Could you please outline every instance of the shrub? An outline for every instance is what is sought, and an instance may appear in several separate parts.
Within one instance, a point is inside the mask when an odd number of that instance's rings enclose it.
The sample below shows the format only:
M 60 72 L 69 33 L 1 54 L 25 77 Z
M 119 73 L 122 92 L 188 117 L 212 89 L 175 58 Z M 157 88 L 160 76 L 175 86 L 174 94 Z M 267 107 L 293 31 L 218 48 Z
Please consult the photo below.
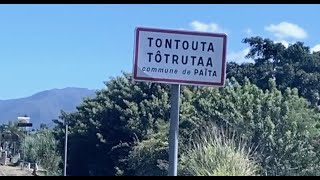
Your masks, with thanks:
M 226 133 L 211 126 L 211 127 L 204 129 L 204 131 L 199 131 L 191 144 L 188 149 L 181 157 L 181 175 L 202 176 L 251 176 L 256 175 L 258 168 L 256 161 L 252 157 L 251 153 L 253 152 L 251 148 L 248 148 L 245 142 L 241 140 L 237 140 L 234 133 L 230 134 Z

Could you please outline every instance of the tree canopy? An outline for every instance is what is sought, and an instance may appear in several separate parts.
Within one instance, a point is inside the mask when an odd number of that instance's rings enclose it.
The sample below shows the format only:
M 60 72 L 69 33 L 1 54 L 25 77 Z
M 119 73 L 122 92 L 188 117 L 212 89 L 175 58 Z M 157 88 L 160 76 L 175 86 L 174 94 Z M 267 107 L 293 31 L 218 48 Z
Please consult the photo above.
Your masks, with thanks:
M 320 114 L 308 105 L 307 101 L 299 97 L 297 90 L 288 88 L 283 94 L 276 87 L 275 80 L 269 80 L 267 90 L 263 91 L 246 79 L 242 86 L 233 78 L 228 80 L 225 88 L 195 87 L 182 86 L 181 95 L 180 130 L 180 144 L 189 145 L 193 140 L 193 133 L 210 123 L 227 130 L 231 130 L 247 142 L 249 146 L 256 148 L 255 155 L 261 168 L 260 173 L 266 175 L 278 175 L 315 174 L 318 167 L 318 145 L 316 141 L 319 135 L 318 124 Z M 69 114 L 62 112 L 61 120 L 68 120 L 70 126 L 68 167 L 70 175 L 163 175 L 167 174 L 168 144 L 169 99 L 170 95 L 168 85 L 149 83 L 132 82 L 129 73 L 106 82 L 106 88 L 97 92 L 95 98 L 87 99 L 78 107 L 76 112 Z M 62 123 L 57 122 L 56 135 L 63 145 L 63 130 Z M 186 148 L 180 147 L 180 153 L 184 153 Z
M 250 46 L 250 51 L 246 57 L 253 59 L 255 63 L 251 63 L 237 64 L 233 62 L 228 63 L 227 72 L 227 77 L 233 77 L 242 84 L 245 77 L 249 78 L 252 83 L 256 84 L 259 88 L 266 89 L 268 80 L 273 77 L 276 80 L 277 88 L 283 92 L 285 91 L 287 87 L 293 88 L 297 88 L 300 95 L 308 99 L 311 104 L 315 105 L 319 105 L 320 98 L 319 93 L 320 86 L 319 82 L 320 78 L 320 52 L 310 52 L 310 48 L 306 46 L 301 42 L 291 43 L 287 49 L 280 43 L 276 43 L 268 39 L 264 39 L 260 37 L 252 37 L 250 38 L 246 38 L 242 41 Z
M 210 148 L 210 144 L 201 144 L 202 139 L 194 137 L 202 128 L 212 124 L 223 131 L 234 132 L 235 139 L 245 143 L 250 149 L 241 150 L 242 154 L 249 153 L 249 156 L 242 156 L 247 164 L 255 164 L 259 167 L 254 172 L 260 175 L 319 175 L 319 126 L 320 113 L 317 107 L 319 103 L 320 53 L 311 53 L 309 48 L 300 42 L 291 45 L 287 48 L 281 44 L 259 37 L 253 37 L 242 40 L 251 47 L 247 57 L 253 59 L 254 63 L 237 64 L 229 61 L 227 68 L 227 82 L 224 88 L 188 86 L 182 86 L 181 91 L 179 146 L 179 157 L 182 158 L 179 165 L 179 174 L 197 175 L 200 165 L 205 163 L 207 169 L 212 170 L 211 174 L 217 174 L 216 169 L 207 167 L 205 153 L 200 154 L 199 161 L 189 161 L 194 163 L 187 166 L 188 162 L 183 160 L 192 156 L 194 145 Z M 170 96 L 169 85 L 152 83 L 133 82 L 129 73 L 124 74 L 112 79 L 105 83 L 105 89 L 97 90 L 95 98 L 85 99 L 75 112 L 69 113 L 62 112 L 59 120 L 55 120 L 56 126 L 54 132 L 56 138 L 59 142 L 60 153 L 63 154 L 64 132 L 63 121 L 68 121 L 70 130 L 68 152 L 68 175 L 166 175 L 168 167 L 168 142 L 170 106 L 169 100 Z M 230 151 L 231 154 L 238 154 L 238 150 Z M 254 159 L 245 159 L 252 156 Z M 228 171 L 224 174 L 233 174 Z M 213 144 L 217 141 L 209 141 Z M 224 172 L 226 168 L 218 172 Z

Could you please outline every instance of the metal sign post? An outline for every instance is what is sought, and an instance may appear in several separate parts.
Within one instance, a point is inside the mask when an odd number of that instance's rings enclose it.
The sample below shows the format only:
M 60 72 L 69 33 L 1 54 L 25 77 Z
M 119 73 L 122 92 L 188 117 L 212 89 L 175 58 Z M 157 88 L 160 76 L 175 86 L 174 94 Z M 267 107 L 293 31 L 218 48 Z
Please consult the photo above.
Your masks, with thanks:
M 68 122 L 69 121 L 65 120 L 65 140 L 64 155 L 64 176 L 66 176 L 67 172 L 66 174 L 67 168 L 67 152 L 68 136 Z
M 172 84 L 171 87 L 171 109 L 170 118 L 169 145 L 169 176 L 177 176 L 178 154 L 178 142 L 179 124 L 179 120 L 180 100 L 180 85 L 178 84 Z

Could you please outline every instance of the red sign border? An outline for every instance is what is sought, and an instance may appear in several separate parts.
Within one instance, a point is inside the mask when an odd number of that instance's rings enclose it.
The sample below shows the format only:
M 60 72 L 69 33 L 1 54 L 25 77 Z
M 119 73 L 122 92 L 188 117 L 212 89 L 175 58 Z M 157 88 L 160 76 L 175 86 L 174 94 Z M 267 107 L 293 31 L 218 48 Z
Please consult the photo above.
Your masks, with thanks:
M 227 39 L 227 35 L 222 33 L 216 33 L 198 32 L 190 31 L 165 29 L 155 28 L 137 27 L 135 30 L 135 46 L 134 57 L 133 80 L 149 81 L 163 83 L 183 84 L 196 85 L 217 86 L 224 86 L 225 82 L 226 66 L 226 57 Z M 210 82 L 192 81 L 184 80 L 170 79 L 160 78 L 156 78 L 138 77 L 137 75 L 138 65 L 139 35 L 140 31 L 155 32 L 168 33 L 175 34 L 196 35 L 201 36 L 222 37 L 223 39 L 223 46 L 222 61 L 221 78 L 221 82 L 216 83 Z

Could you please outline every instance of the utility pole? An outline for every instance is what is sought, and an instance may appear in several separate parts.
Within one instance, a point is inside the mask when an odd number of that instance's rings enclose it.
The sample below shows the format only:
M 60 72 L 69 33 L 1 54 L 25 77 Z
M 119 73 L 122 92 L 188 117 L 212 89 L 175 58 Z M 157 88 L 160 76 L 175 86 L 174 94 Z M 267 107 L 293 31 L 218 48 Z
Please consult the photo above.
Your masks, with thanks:
M 67 145 L 68 141 L 67 143 L 68 139 L 68 122 L 65 118 L 64 125 L 65 123 L 65 143 L 64 152 L 65 150 L 64 155 L 64 176 L 66 176 L 67 164 Z
M 25 132 L 24 145 L 24 156 L 23 163 L 26 163 L 26 144 L 27 134 L 28 136 L 27 131 L 27 127 L 25 127 Z M 23 166 L 24 168 L 24 165 Z

